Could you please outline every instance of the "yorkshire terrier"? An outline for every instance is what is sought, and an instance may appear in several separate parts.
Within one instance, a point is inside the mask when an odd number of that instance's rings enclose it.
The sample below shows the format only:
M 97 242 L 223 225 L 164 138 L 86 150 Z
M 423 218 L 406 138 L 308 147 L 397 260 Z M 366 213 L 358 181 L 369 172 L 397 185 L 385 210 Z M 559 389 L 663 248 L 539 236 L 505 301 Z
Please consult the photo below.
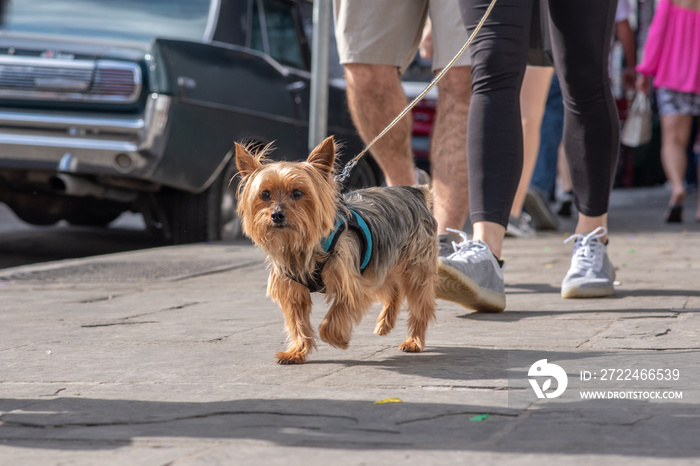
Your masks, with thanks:
M 320 338 L 332 346 L 344 349 L 348 347 L 353 325 L 358 324 L 373 302 L 384 302 L 373 333 L 385 336 L 392 330 L 405 297 L 408 304 L 408 337 L 398 348 L 406 352 L 419 352 L 424 348 L 427 326 L 435 317 L 435 281 L 437 276 L 438 252 L 437 225 L 429 209 L 431 197 L 428 187 L 379 187 L 356 190 L 341 196 L 339 184 L 334 181 L 336 150 L 333 138 L 329 137 L 316 147 L 304 162 L 270 162 L 266 156 L 269 148 L 253 152 L 251 148 L 236 144 L 236 163 L 241 179 L 237 193 L 237 210 L 244 233 L 267 254 L 270 267 L 267 295 L 279 304 L 284 314 L 289 345 L 286 351 L 276 352 L 276 358 L 279 364 L 303 363 L 311 350 L 316 348 L 315 333 L 310 321 L 312 292 L 324 291 L 330 307 L 319 327 Z

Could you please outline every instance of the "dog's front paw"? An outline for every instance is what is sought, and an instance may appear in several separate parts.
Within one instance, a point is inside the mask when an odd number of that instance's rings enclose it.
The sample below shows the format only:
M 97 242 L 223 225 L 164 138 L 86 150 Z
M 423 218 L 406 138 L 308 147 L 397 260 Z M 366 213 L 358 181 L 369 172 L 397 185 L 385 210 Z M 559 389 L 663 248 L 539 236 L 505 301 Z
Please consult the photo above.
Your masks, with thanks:
M 276 353 L 275 357 L 276 357 L 278 364 L 284 365 L 299 364 L 304 363 L 306 359 L 306 355 L 299 351 L 289 351 L 283 352 L 281 351 Z
M 412 339 L 408 339 L 403 343 L 398 348 L 404 352 L 417 353 L 422 351 L 423 347 L 420 343 Z
M 334 347 L 342 349 L 347 349 L 349 345 L 349 337 L 345 335 L 335 326 L 331 326 L 327 320 L 321 322 L 319 329 L 319 335 L 322 340 L 327 343 Z

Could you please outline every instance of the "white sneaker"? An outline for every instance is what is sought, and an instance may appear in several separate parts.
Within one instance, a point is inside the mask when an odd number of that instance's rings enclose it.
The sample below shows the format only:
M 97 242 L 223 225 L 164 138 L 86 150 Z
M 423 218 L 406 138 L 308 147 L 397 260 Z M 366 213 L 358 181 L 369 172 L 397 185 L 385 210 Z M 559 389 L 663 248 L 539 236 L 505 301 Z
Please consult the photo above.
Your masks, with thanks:
M 532 219 L 530 215 L 522 211 L 521 214 L 517 217 L 510 216 L 505 235 L 506 236 L 522 238 L 531 238 L 536 236 L 535 230 L 532 226 Z
M 482 312 L 499 312 L 504 310 L 506 303 L 504 289 L 503 267 L 484 242 L 469 240 L 466 233 L 456 230 L 448 230 L 460 235 L 462 242 L 452 244 L 454 251 L 451 255 L 439 258 L 439 276 L 436 291 L 437 298 L 455 302 L 467 308 Z
M 607 234 L 606 227 L 599 227 L 588 235 L 575 234 L 566 239 L 565 243 L 575 239 L 571 265 L 569 270 L 562 282 L 561 294 L 563 298 L 591 298 L 608 296 L 614 293 L 613 285 L 615 278 L 615 271 L 607 255 L 607 247 L 599 240 Z
M 538 188 L 530 187 L 527 192 L 524 204 L 524 208 L 531 216 L 533 220 L 533 224 L 536 230 L 557 230 L 559 227 L 559 223 L 557 218 L 550 208 L 545 195 L 542 194 Z
M 432 181 L 430 175 L 424 170 L 416 167 L 414 171 L 415 175 L 415 185 L 426 185 L 431 186 Z

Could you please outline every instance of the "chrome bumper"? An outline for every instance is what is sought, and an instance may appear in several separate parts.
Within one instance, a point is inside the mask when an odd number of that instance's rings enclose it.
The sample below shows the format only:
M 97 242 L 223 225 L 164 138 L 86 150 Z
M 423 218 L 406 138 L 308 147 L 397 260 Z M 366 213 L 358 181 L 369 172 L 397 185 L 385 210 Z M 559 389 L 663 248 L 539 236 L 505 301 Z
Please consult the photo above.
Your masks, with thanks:
M 144 113 L 136 117 L 123 117 L 89 116 L 56 112 L 24 110 L 0 110 L 0 168 L 55 171 L 79 174 L 110 174 L 137 177 L 146 175 L 153 170 L 162 156 L 165 142 L 164 134 L 171 109 L 171 97 L 152 93 L 148 99 Z

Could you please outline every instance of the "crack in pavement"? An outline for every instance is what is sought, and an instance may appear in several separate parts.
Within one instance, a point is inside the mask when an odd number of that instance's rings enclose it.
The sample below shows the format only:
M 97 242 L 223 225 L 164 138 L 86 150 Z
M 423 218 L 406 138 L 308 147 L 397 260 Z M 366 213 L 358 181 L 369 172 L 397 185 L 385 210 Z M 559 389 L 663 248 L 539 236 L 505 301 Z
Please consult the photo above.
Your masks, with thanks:
M 145 324 L 160 323 L 157 321 L 128 321 L 131 319 L 142 317 L 169 311 L 183 309 L 195 305 L 202 304 L 198 301 L 190 302 L 175 306 L 150 312 L 138 314 L 120 318 L 117 321 L 111 322 L 92 324 L 85 324 L 80 326 L 83 328 L 90 328 L 105 327 L 123 325 Z
M 359 425 L 359 419 L 350 416 L 325 414 L 294 413 L 290 413 L 271 411 L 221 411 L 216 412 L 177 417 L 165 419 L 136 421 L 88 422 L 71 422 L 51 424 L 38 424 L 26 422 L 8 420 L 4 419 L 7 415 L 0 415 L 0 421 L 3 425 L 8 426 L 23 427 L 37 429 L 48 429 L 78 427 L 104 427 L 159 424 L 200 419 L 205 419 L 224 416 L 251 415 L 266 415 L 286 417 L 296 417 L 317 418 L 340 419 L 347 420 Z M 16 410 L 5 414 L 19 414 Z
M 113 326 L 130 325 L 151 324 L 155 324 L 160 323 L 157 321 L 136 321 L 132 322 L 117 322 L 97 324 L 89 324 L 81 325 L 81 328 L 91 328 L 108 327 Z
M 610 321 L 606 327 L 600 330 L 590 337 L 583 342 L 577 345 L 575 349 L 579 349 L 584 348 L 585 350 L 587 344 L 593 342 L 597 339 L 599 339 L 600 335 L 606 332 L 612 328 L 615 324 L 617 322 L 613 321 Z
M 27 344 L 23 344 L 21 345 L 3 348 L 0 349 L 0 352 L 13 350 L 28 347 L 32 345 Z
M 164 312 L 183 309 L 188 307 L 200 304 L 202 303 L 198 301 L 194 301 L 196 302 L 191 302 L 185 303 L 181 305 L 174 306 L 167 308 L 133 315 L 122 318 L 123 319 L 130 319 L 147 316 Z
M 52 394 L 46 395 L 39 395 L 39 397 L 54 397 L 58 395 L 60 393 L 68 389 L 64 387 L 57 390 Z
M 330 377 L 336 375 L 341 372 L 350 369 L 355 366 L 344 366 L 325 374 L 319 376 L 310 380 L 309 383 L 312 384 L 322 380 L 322 379 Z M 359 361 L 363 362 L 367 362 L 376 356 L 380 354 L 385 352 L 394 346 L 386 346 L 385 348 L 379 349 L 375 351 L 371 354 L 367 356 L 360 358 Z
M 219 343 L 225 341 L 242 333 L 260 329 L 273 326 L 277 327 L 280 324 L 277 322 L 269 322 L 271 323 L 251 327 L 242 329 L 234 332 L 230 334 L 208 340 L 205 342 L 212 343 Z
M 668 312 L 672 312 L 668 315 L 666 315 L 660 316 L 662 315 L 654 316 L 645 316 L 645 315 L 626 317 L 620 317 L 619 321 L 620 320 L 627 320 L 650 319 L 671 319 L 678 318 L 680 314 L 680 312 L 670 311 Z
M 487 386 L 465 385 L 444 385 L 424 385 L 419 388 L 426 390 L 432 390 L 437 391 L 444 390 L 448 391 L 455 390 L 475 390 L 504 391 L 508 391 L 510 387 L 504 386 Z
M 76 303 L 81 304 L 87 304 L 105 301 L 109 301 L 121 297 L 121 295 L 107 295 L 109 296 L 104 296 L 96 298 L 89 298 L 85 300 L 79 301 Z

